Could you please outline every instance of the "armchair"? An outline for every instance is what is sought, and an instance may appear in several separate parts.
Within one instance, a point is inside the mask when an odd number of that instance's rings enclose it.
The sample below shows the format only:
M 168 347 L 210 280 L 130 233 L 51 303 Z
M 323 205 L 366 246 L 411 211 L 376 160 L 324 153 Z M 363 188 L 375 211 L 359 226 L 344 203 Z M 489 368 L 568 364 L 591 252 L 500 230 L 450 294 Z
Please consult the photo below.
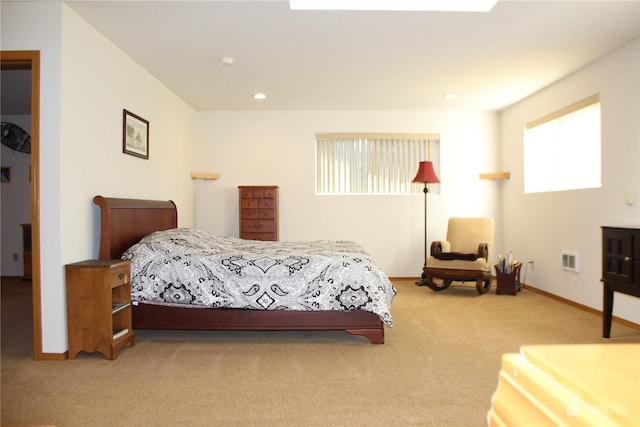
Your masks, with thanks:
M 465 282 L 470 281 L 475 281 L 477 291 L 481 294 L 488 292 L 491 282 L 491 253 L 493 244 L 494 228 L 494 220 L 490 218 L 449 218 L 446 241 L 435 241 L 431 243 L 430 255 L 427 259 L 422 274 L 422 279 L 418 284 L 427 286 L 436 292 L 446 289 L 455 281 Z

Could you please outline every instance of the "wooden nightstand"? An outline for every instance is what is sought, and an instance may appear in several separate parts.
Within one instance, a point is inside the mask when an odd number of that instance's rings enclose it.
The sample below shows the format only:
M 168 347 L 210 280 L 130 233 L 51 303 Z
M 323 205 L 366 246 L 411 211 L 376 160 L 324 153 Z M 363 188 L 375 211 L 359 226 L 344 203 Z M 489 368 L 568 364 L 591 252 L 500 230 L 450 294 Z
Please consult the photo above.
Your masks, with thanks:
M 79 351 L 93 352 L 97 351 L 102 352 L 107 359 L 113 360 L 117 358 L 119 350 L 126 345 L 135 346 L 135 336 L 132 328 L 131 309 L 130 260 L 87 260 L 80 262 L 66 265 L 67 311 L 68 333 L 68 350 L 69 358 L 75 359 Z

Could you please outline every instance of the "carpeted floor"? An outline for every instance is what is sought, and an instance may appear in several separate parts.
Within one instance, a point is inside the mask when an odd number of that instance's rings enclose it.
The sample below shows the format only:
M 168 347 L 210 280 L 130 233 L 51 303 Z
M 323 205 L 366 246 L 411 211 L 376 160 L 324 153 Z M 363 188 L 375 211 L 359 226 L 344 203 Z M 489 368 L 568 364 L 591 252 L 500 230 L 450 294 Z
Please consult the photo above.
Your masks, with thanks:
M 473 286 L 455 286 L 437 293 L 408 281 L 394 280 L 399 292 L 392 305 L 395 327 L 386 329 L 386 344 L 373 346 L 366 339 L 340 332 L 236 332 L 136 331 L 136 347 L 122 349 L 117 361 L 107 361 L 99 354 L 80 353 L 77 359 L 60 362 L 33 362 L 29 283 L 2 280 L 2 353 L 1 404 L 2 424 L 39 424 L 61 426 L 460 426 L 486 426 L 486 417 L 497 382 L 502 353 L 515 352 L 524 344 L 548 344 L 640 342 L 640 331 L 614 323 L 611 340 L 602 339 L 600 317 L 526 290 L 516 296 L 488 294 L 479 296 Z

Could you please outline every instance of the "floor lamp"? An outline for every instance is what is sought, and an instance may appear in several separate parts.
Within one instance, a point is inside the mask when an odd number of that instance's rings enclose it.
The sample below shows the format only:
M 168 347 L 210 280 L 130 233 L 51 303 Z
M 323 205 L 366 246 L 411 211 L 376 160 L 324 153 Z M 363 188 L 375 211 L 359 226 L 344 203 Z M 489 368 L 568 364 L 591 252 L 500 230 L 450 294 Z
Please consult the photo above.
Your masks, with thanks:
M 415 183 L 424 183 L 424 188 L 423 190 L 425 198 L 425 205 L 424 214 L 425 218 L 424 229 L 424 263 L 423 272 L 427 265 L 427 205 L 428 183 L 441 183 L 433 168 L 433 163 L 430 161 L 420 161 L 418 171 L 412 182 Z M 420 286 L 425 285 L 424 280 L 421 280 L 415 283 Z

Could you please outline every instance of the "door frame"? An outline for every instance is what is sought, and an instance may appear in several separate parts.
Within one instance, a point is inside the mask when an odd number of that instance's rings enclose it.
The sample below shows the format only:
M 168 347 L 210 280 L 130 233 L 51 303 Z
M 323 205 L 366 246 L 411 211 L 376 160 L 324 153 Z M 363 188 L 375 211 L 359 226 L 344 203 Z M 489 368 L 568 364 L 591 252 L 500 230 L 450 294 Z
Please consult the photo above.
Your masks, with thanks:
M 45 360 L 42 348 L 41 273 L 40 238 L 40 208 L 39 204 L 40 170 L 39 164 L 40 156 L 40 51 L 0 51 L 0 67 L 4 69 L 31 70 L 31 127 L 30 131 L 31 141 L 31 213 L 32 235 L 32 295 L 34 360 Z

